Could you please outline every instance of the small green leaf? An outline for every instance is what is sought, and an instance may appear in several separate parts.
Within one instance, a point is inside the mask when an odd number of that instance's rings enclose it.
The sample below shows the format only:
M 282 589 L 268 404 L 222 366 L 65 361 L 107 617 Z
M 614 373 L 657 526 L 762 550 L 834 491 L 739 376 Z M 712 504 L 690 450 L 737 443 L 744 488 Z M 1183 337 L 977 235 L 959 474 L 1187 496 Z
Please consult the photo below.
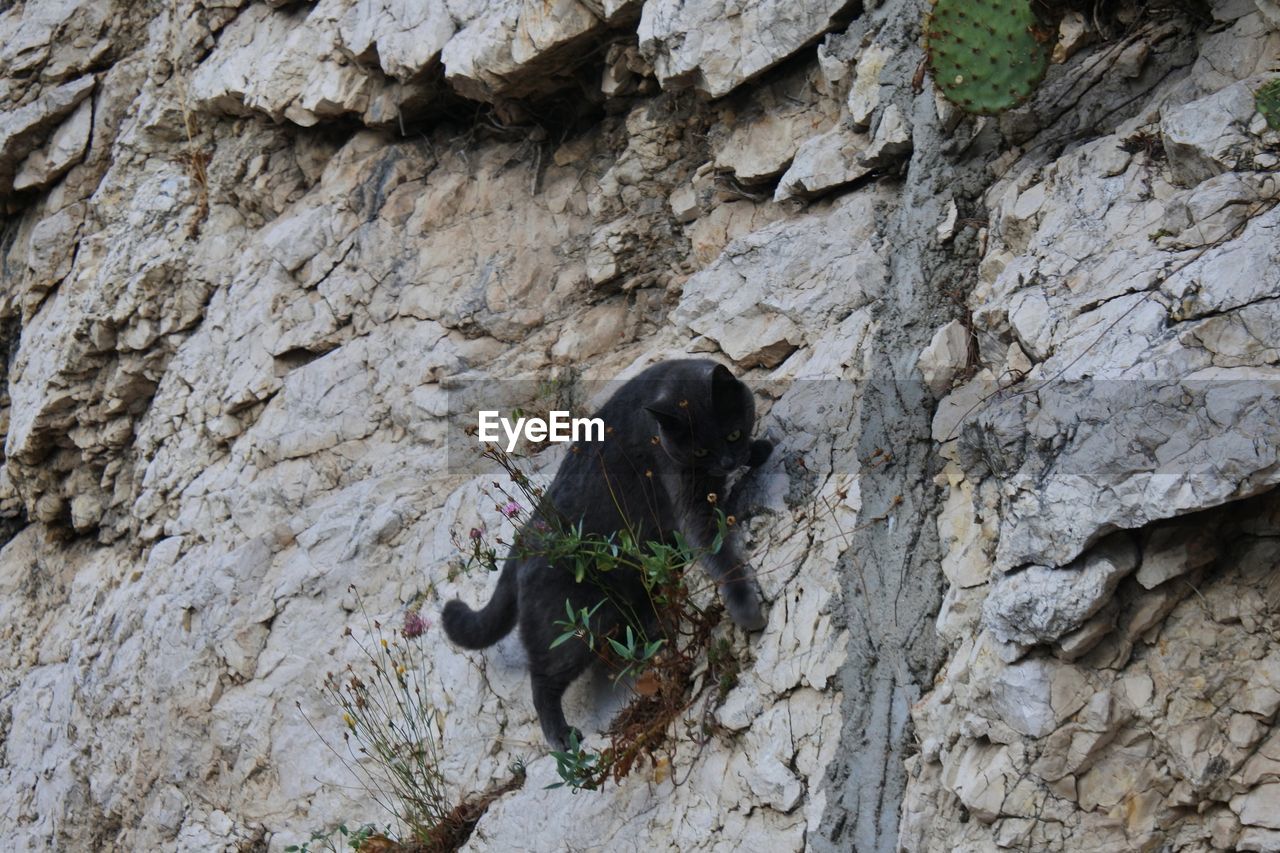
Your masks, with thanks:
M 686 554 L 691 551 L 687 541 L 679 531 L 675 531 L 673 534 L 673 539 L 676 543 L 676 547 L 682 552 Z
M 1258 112 L 1263 115 L 1269 127 L 1273 130 L 1280 130 L 1280 79 L 1275 79 L 1261 87 L 1255 94 L 1255 102 Z

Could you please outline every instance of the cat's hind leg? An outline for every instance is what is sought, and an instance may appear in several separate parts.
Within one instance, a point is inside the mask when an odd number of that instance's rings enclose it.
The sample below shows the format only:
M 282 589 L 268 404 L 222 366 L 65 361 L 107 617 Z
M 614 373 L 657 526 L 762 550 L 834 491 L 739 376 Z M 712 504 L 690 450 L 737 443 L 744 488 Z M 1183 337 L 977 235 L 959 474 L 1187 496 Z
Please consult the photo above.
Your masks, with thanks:
M 521 633 L 528 655 L 533 701 L 546 741 L 555 749 L 562 751 L 568 749 L 571 730 L 563 714 L 562 699 L 567 687 L 586 670 L 594 658 L 594 653 L 583 639 L 575 638 L 550 649 L 550 643 L 553 638 L 543 625 L 521 624 Z
M 533 699 L 545 740 L 554 750 L 565 751 L 569 749 L 571 733 L 577 733 L 577 740 L 580 745 L 582 738 L 581 733 L 569 726 L 563 712 L 562 699 L 567 687 L 580 673 L 576 673 L 570 677 L 559 675 L 531 674 Z

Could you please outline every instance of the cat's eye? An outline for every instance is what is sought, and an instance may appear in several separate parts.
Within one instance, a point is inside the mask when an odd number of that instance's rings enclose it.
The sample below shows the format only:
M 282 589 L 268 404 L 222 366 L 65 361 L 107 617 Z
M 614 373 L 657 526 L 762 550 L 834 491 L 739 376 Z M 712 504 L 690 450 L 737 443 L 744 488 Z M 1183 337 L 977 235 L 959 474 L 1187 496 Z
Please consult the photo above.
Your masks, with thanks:
M 741 430 L 735 430 L 726 436 L 726 440 L 729 442 L 735 442 L 741 438 Z
M 699 448 L 694 450 L 693 454 L 695 458 L 701 458 L 706 457 L 709 451 L 704 448 Z

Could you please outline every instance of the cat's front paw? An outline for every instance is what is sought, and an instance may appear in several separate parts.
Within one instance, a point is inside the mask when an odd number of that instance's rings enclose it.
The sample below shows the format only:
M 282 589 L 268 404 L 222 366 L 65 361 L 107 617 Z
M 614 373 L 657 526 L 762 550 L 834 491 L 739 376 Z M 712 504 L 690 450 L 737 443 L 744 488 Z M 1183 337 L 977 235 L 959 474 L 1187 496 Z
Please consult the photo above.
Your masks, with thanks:
M 752 599 L 742 602 L 730 602 L 728 608 L 731 617 L 736 625 L 747 632 L 754 632 L 762 630 L 766 627 L 768 620 L 758 600 Z
M 762 630 L 766 625 L 768 620 L 762 608 L 758 585 L 752 580 L 748 582 L 725 586 L 721 594 L 730 616 L 736 625 L 746 631 L 751 632 Z
M 773 450 L 773 443 L 766 439 L 755 439 L 750 445 L 747 463 L 749 467 L 758 467 L 768 460 Z
M 581 750 L 584 738 L 580 730 L 571 726 L 567 726 L 554 734 L 547 734 L 548 744 L 553 751 L 571 754 Z

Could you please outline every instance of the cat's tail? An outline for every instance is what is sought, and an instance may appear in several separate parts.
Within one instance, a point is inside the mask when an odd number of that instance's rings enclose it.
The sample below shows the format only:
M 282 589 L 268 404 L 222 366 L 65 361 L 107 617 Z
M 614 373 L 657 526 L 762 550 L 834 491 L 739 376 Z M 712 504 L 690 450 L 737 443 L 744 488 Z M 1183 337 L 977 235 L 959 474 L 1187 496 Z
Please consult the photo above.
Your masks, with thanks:
M 458 599 L 451 600 L 444 605 L 441 621 L 444 631 L 453 643 L 467 649 L 480 649 L 490 646 L 508 634 L 515 625 L 518 612 L 518 560 L 508 558 L 501 573 L 494 593 L 488 604 L 477 612 Z

